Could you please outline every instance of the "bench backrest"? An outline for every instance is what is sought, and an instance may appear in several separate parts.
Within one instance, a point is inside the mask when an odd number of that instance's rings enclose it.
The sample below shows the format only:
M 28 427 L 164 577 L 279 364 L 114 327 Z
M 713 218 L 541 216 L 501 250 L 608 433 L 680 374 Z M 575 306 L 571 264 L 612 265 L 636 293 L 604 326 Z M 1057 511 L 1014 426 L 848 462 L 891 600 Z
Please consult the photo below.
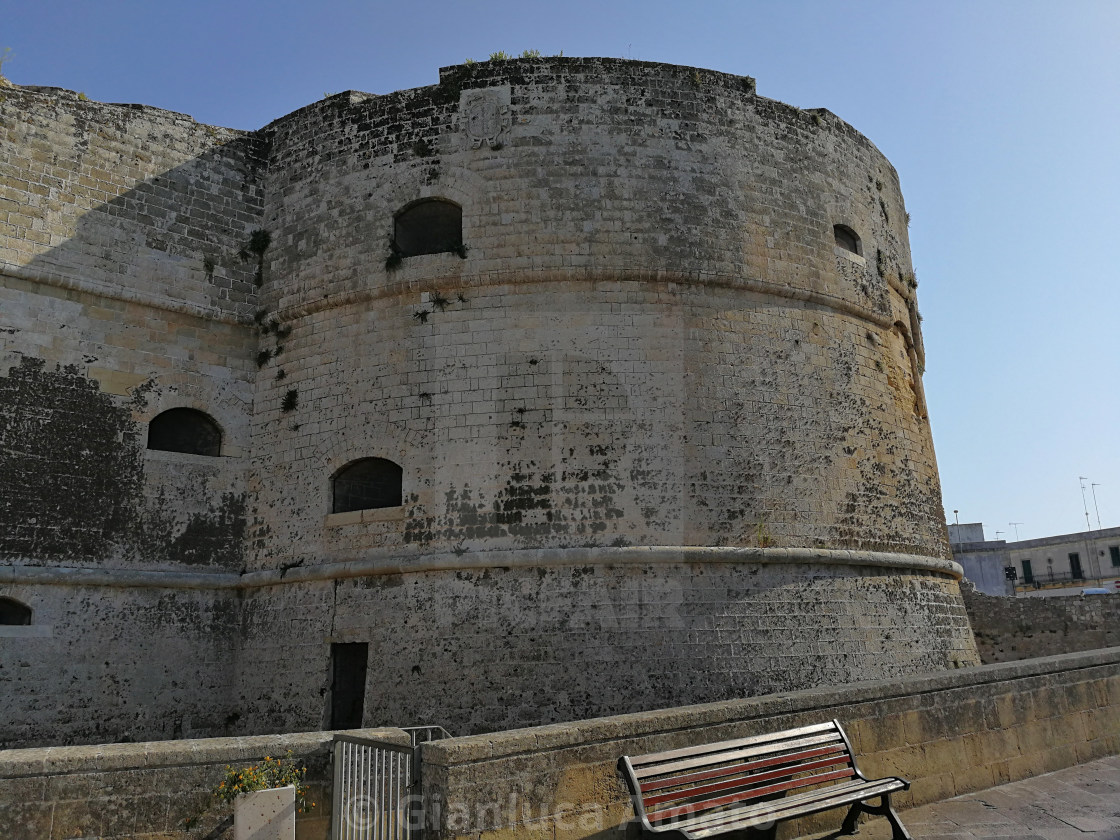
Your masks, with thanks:
M 652 828 L 669 824 L 709 810 L 780 797 L 789 791 L 860 777 L 846 736 L 837 720 L 826 723 L 758 736 L 620 759 L 620 765 L 628 778 L 638 815 Z

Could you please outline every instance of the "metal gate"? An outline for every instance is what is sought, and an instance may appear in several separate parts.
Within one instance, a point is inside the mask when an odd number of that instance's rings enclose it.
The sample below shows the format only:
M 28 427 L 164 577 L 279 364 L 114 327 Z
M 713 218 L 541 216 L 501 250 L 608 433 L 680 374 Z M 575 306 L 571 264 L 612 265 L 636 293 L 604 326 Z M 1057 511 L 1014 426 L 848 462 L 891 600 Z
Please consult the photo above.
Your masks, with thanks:
M 336 735 L 334 739 L 332 840 L 410 840 L 414 835 L 414 820 L 419 814 L 414 775 L 414 748 L 346 735 Z
M 450 737 L 446 730 L 438 726 L 404 727 L 410 733 L 411 745 L 407 746 L 340 734 L 334 736 L 333 753 L 333 777 L 332 840 L 418 840 L 421 833 L 418 823 L 422 819 L 419 762 L 416 746 L 420 743 Z

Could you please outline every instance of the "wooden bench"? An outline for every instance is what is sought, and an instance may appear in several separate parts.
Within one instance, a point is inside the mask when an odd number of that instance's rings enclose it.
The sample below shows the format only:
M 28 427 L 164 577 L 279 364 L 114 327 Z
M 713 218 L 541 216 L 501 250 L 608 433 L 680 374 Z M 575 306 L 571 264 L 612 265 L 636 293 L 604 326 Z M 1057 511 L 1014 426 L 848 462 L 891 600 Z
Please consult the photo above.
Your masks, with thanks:
M 758 736 L 620 759 L 619 765 L 631 789 L 635 810 L 643 825 L 643 834 L 696 840 L 748 829 L 769 830 L 778 822 L 850 805 L 840 833 L 854 834 L 861 812 L 886 816 L 893 828 L 893 840 L 911 840 L 890 804 L 890 793 L 909 789 L 909 782 L 893 777 L 869 781 L 857 768 L 849 741 L 838 721 Z M 865 804 L 879 796 L 881 805 Z

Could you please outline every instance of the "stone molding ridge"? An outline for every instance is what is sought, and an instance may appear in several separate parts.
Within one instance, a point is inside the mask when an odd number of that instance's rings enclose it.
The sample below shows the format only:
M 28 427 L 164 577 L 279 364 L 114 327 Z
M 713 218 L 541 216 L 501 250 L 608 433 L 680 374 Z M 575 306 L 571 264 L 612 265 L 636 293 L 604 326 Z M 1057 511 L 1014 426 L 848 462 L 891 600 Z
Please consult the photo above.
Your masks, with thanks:
M 608 566 L 695 564 L 822 565 L 900 569 L 946 575 L 959 581 L 963 576 L 962 566 L 948 559 L 910 554 L 834 549 L 686 546 L 632 546 L 522 549 L 474 552 L 402 555 L 398 552 L 377 551 L 362 557 L 309 566 L 297 566 L 239 573 L 24 566 L 12 565 L 0 567 L 0 584 L 15 584 L 187 589 L 248 589 L 304 582 L 401 574 L 505 568 L 539 568 L 595 565 Z
M 474 274 L 434 272 L 402 267 L 395 272 L 403 277 L 380 286 L 321 295 L 321 289 L 303 290 L 287 294 L 281 289 L 270 289 L 269 293 L 282 295 L 275 315 L 282 323 L 336 308 L 424 290 L 433 284 L 449 284 L 454 288 L 473 288 L 507 285 L 515 278 L 522 282 L 636 282 L 722 287 L 809 303 L 859 318 L 881 328 L 890 328 L 893 317 L 853 303 L 839 296 L 802 288 L 796 288 L 763 280 L 719 273 L 652 268 L 614 267 L 606 266 L 538 269 L 513 267 Z M 312 300 L 299 300 L 302 296 L 312 297 Z
M 238 316 L 216 307 L 169 299 L 153 294 L 72 276 L 59 272 L 32 271 L 22 266 L 0 262 L 0 277 L 8 277 L 30 283 L 78 291 L 107 299 L 133 303 L 151 308 L 183 314 L 214 322 L 235 325 L 248 325 L 252 322 L 248 315 Z

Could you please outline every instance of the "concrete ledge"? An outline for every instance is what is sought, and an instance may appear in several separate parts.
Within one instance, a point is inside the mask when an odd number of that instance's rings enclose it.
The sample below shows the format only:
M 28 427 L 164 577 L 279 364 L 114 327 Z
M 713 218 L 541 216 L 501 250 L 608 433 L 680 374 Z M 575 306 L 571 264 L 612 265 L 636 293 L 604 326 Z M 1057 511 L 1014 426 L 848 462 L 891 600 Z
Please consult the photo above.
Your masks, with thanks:
M 907 554 L 833 549 L 682 546 L 635 546 L 525 549 L 501 551 L 429 554 L 392 551 L 372 551 L 360 558 L 312 566 L 300 566 L 249 572 L 243 574 L 147 571 L 118 569 L 12 566 L 0 567 L 0 584 L 16 584 L 203 589 L 246 589 L 290 583 L 388 575 L 507 567 L 512 568 L 692 564 L 820 565 L 887 568 L 945 575 L 958 580 L 964 575 L 959 564 L 943 558 Z
M 268 735 L 163 741 L 0 750 L 0 780 L 30 776 L 53 775 L 121 770 L 179 767 L 257 761 L 269 755 L 279 757 L 290 749 L 295 757 L 328 750 L 336 733 L 406 745 L 410 743 L 409 733 L 395 728 L 366 729 L 274 734 Z

